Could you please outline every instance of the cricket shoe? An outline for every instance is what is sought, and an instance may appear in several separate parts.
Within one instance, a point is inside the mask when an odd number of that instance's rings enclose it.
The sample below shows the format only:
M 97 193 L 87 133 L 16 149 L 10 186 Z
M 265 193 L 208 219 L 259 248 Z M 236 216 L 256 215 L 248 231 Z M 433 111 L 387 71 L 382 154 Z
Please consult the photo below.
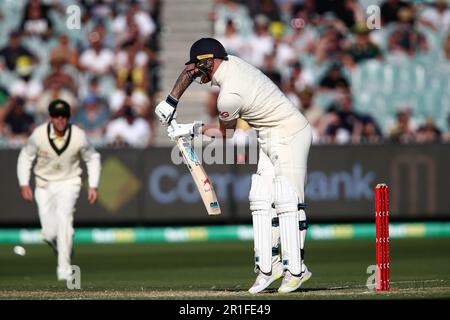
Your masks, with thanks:
M 278 292 L 283 293 L 287 293 L 292 292 L 296 290 L 301 287 L 302 284 L 310 279 L 312 275 L 312 273 L 307 269 L 306 264 L 304 269 L 299 276 L 292 275 L 288 270 L 286 270 L 283 279 L 282 283 L 279 289 L 278 288 Z
M 72 272 L 70 271 L 62 270 L 58 269 L 57 272 L 57 277 L 58 281 L 71 281 L 72 279 Z
M 258 275 L 254 284 L 253 285 L 248 291 L 253 294 L 259 293 L 269 287 L 273 282 L 282 277 L 283 273 L 283 268 L 281 262 L 275 264 L 272 268 L 272 272 L 270 274 L 266 274 L 264 273 L 260 270 L 258 270 Z

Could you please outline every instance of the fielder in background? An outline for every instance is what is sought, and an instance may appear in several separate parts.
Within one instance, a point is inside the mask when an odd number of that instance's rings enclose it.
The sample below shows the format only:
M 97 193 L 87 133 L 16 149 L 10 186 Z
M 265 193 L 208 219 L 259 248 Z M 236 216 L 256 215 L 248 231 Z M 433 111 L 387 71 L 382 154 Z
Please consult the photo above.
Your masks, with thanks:
M 161 123 L 168 126 L 168 134 L 171 139 L 182 137 L 193 137 L 199 134 L 214 136 L 231 137 L 237 124 L 237 119 L 241 118 L 257 131 L 260 150 L 257 172 L 253 175 L 249 198 L 253 221 L 256 281 L 249 291 L 253 293 L 261 292 L 277 279 L 284 277 L 278 291 L 283 293 L 297 290 L 311 275 L 303 261 L 307 225 L 304 200 L 308 156 L 312 138 L 311 128 L 307 120 L 273 82 L 260 71 L 240 58 L 227 54 L 220 42 L 212 38 L 202 38 L 193 44 L 190 51 L 190 58 L 166 100 L 157 105 L 155 112 Z M 199 77 L 201 83 L 210 83 L 220 88 L 217 104 L 219 115 L 219 127 L 208 125 L 200 126 L 196 123 L 188 124 L 179 124 L 174 128 L 168 124 L 176 117 L 176 109 L 179 99 L 192 82 Z
M 101 167 L 100 155 L 89 143 L 83 130 L 76 126 L 69 123 L 71 113 L 69 104 L 62 100 L 55 100 L 49 104 L 49 122 L 41 125 L 34 130 L 19 155 L 17 169 L 21 195 L 27 201 L 33 202 L 33 193 L 30 187 L 30 172 L 35 159 L 34 173 L 36 185 L 34 195 L 36 200 L 42 231 L 43 239 L 57 252 L 57 280 L 70 280 L 72 275 L 71 260 L 74 233 L 73 224 L 73 216 L 82 183 L 81 174 L 80 157 L 86 162 L 88 171 L 88 200 L 90 204 L 95 203 L 98 197 L 97 188 L 99 183 Z

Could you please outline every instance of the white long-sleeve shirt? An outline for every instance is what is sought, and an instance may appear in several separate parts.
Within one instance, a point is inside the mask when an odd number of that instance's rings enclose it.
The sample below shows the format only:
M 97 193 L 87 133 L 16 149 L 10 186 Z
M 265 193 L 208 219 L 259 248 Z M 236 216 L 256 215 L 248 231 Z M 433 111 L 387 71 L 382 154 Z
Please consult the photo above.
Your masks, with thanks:
M 258 137 L 264 141 L 274 136 L 283 137 L 289 136 L 303 129 L 309 123 L 306 119 L 290 100 L 286 96 L 270 79 L 259 70 L 243 60 L 235 56 L 229 55 L 229 60 L 221 62 L 212 79 L 212 85 L 220 86 L 220 92 L 217 102 L 217 106 L 219 113 L 219 120 L 228 121 L 240 118 L 244 120 L 253 128 L 258 132 Z
M 37 186 L 42 187 L 48 183 L 53 181 L 74 180 L 74 182 L 81 184 L 81 178 L 82 170 L 80 166 L 80 159 L 86 162 L 88 173 L 88 179 L 89 187 L 97 188 L 100 180 L 101 164 L 100 155 L 89 143 L 83 130 L 75 125 L 70 125 L 62 138 L 57 137 L 50 122 L 41 125 L 35 129 L 24 147 L 22 148 L 18 158 L 17 173 L 20 187 L 29 185 L 32 165 L 36 158 L 36 163 L 33 170 L 35 175 Z

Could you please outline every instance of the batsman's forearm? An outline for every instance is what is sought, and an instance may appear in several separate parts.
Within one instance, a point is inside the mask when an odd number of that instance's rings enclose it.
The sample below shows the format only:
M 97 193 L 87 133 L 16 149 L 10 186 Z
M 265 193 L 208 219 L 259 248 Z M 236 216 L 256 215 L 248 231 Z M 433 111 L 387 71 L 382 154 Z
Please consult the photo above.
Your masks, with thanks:
M 201 134 L 208 136 L 212 138 L 218 138 L 229 139 L 233 137 L 235 129 L 233 128 L 227 128 L 222 126 L 208 125 L 204 125 L 201 129 Z
M 189 86 L 193 81 L 193 79 L 190 73 L 186 67 L 179 76 L 175 83 L 170 95 L 178 100 L 180 99 L 182 95 Z
M 211 125 L 203 125 L 201 129 L 201 134 L 205 135 L 212 138 L 224 138 L 225 136 L 225 132 L 223 132 L 219 126 Z

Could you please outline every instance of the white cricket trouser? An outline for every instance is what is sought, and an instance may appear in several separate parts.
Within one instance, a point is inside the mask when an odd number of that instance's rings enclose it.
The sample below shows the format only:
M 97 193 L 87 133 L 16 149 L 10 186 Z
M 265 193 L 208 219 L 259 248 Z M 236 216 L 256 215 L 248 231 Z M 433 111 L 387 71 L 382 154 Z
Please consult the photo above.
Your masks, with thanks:
M 293 136 L 280 138 L 274 137 L 266 142 L 261 142 L 257 169 L 257 173 L 267 179 L 267 181 L 271 181 L 277 176 L 283 176 L 287 178 L 296 192 L 300 203 L 304 203 L 304 197 L 307 169 L 307 162 L 312 139 L 312 131 L 309 124 Z
M 35 192 L 35 198 L 37 203 L 43 238 L 48 241 L 57 240 L 58 260 L 58 270 L 62 272 L 67 272 L 71 273 L 71 252 L 73 241 L 73 236 L 74 232 L 73 225 L 73 216 L 75 209 L 75 205 L 78 198 L 81 187 L 79 183 L 70 180 L 66 181 L 49 182 L 45 187 L 36 187 Z
M 298 274 L 302 270 L 300 252 L 303 248 L 306 231 L 299 233 L 299 220 L 306 221 L 306 214 L 304 210 L 296 210 L 297 203 L 304 203 L 306 178 L 307 174 L 307 164 L 309 152 L 312 141 L 312 131 L 309 123 L 307 126 L 292 136 L 282 137 L 273 136 L 260 142 L 260 151 L 257 170 L 257 174 L 261 176 L 271 191 L 273 196 L 277 197 L 273 189 L 275 177 L 283 177 L 287 179 L 283 188 L 286 188 L 287 182 L 287 189 L 281 192 L 289 193 L 288 191 L 293 189 L 297 197 L 293 196 L 287 203 L 280 203 L 292 207 L 279 217 L 280 221 L 280 228 L 278 232 L 276 227 L 272 233 L 272 248 L 278 247 L 276 237 L 281 236 L 282 251 L 286 257 L 282 257 L 283 263 L 292 273 Z M 279 211 L 277 207 L 275 211 Z

